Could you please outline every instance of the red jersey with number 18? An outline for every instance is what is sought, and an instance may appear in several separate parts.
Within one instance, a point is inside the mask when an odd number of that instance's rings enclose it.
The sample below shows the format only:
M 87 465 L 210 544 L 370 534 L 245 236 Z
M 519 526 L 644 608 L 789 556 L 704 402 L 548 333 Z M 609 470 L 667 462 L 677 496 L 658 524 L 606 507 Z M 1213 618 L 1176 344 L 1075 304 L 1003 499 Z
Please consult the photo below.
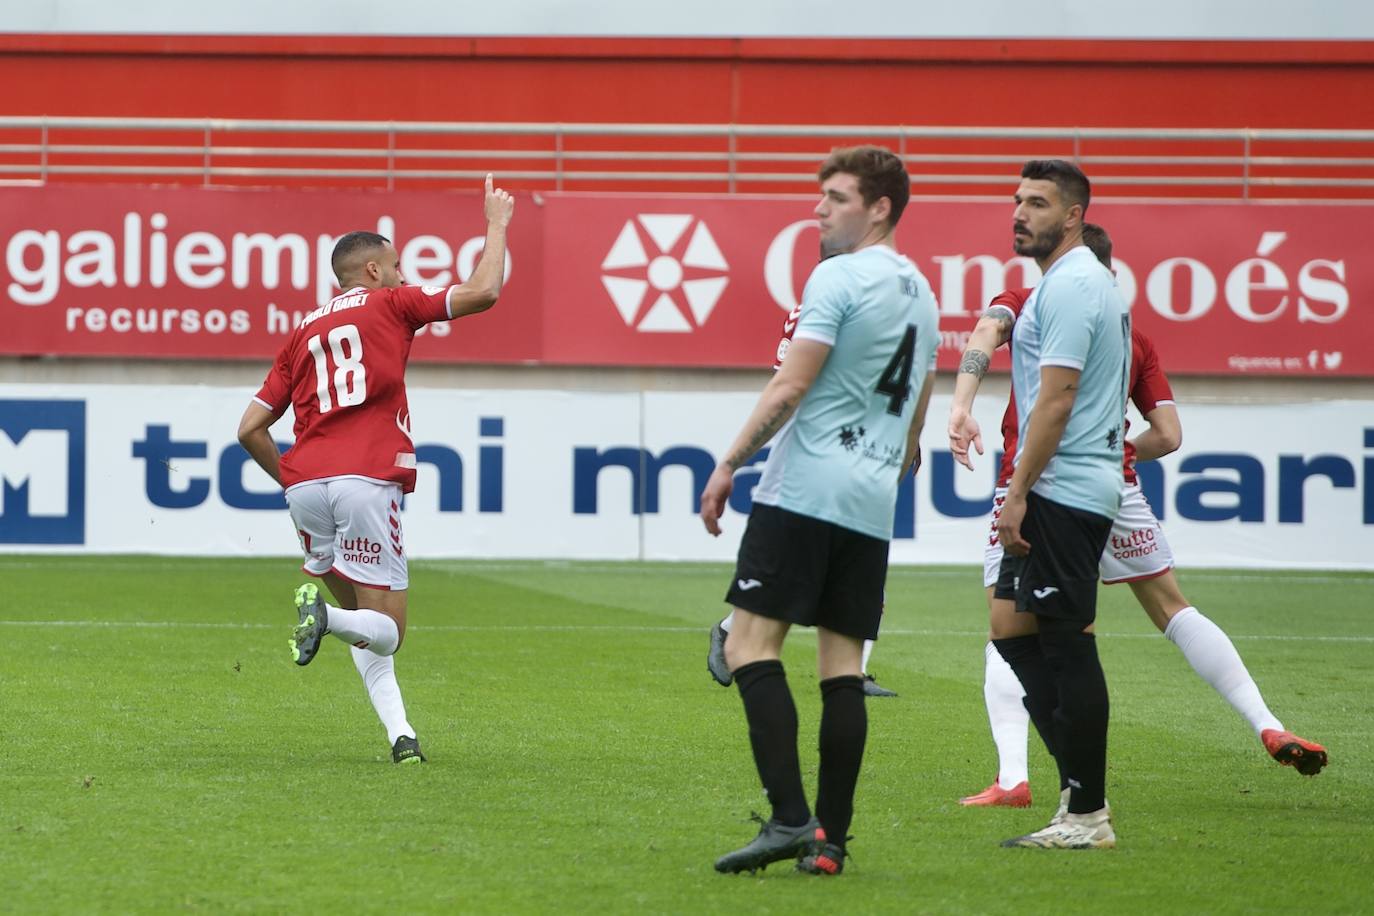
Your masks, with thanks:
M 448 288 L 404 286 L 375 289 L 355 287 L 306 315 L 284 345 L 255 400 L 278 417 L 290 406 L 294 409 L 295 444 L 281 457 L 280 471 L 283 486 L 332 477 L 354 476 L 399 483 L 408 494 L 415 487 L 416 463 L 404 377 L 415 332 L 427 323 L 449 319 Z

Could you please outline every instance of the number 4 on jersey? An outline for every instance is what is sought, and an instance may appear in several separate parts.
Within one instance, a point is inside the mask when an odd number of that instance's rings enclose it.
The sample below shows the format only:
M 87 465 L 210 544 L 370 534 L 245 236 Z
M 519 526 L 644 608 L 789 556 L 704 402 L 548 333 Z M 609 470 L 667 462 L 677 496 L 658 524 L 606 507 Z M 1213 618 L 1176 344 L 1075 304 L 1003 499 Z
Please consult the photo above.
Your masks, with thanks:
M 913 366 L 917 330 L 915 324 L 908 324 L 901 342 L 883 371 L 875 388 L 876 393 L 889 396 L 887 412 L 893 415 L 900 415 L 906 400 L 910 395 L 910 378 Z

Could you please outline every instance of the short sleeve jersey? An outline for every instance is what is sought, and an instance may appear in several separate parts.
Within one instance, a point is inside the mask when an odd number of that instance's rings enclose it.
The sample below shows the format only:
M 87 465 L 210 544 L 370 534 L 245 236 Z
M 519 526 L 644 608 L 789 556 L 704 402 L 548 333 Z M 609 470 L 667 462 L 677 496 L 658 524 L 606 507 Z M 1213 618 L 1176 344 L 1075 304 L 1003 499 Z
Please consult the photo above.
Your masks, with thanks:
M 426 323 L 449 319 L 447 288 L 405 286 L 379 289 L 354 288 L 335 297 L 328 303 L 308 313 L 283 346 L 255 400 L 277 416 L 293 407 L 295 443 L 281 458 L 281 475 L 284 488 L 306 481 L 353 476 L 401 484 L 405 493 L 414 490 L 416 469 L 404 375 L 415 332 Z
M 913 412 L 926 375 L 933 370 L 939 337 L 937 306 L 928 282 L 910 261 L 886 246 L 876 245 L 820 262 L 807 282 L 793 337 L 797 340 L 815 340 L 833 348 L 792 418 L 776 436 L 754 496 L 755 501 L 816 518 L 883 540 L 891 539 L 897 486 Z
M 1143 417 L 1161 405 L 1173 405 L 1175 401 L 1168 379 L 1162 368 L 1152 341 L 1136 327 L 1132 326 L 1132 348 L 1131 377 L 1129 397 Z M 997 483 L 998 487 L 1007 487 L 1014 472 L 1014 460 L 1018 441 L 1016 402 L 1014 391 L 1002 419 L 1003 452 Z M 1022 306 L 1032 293 L 1032 289 L 1006 290 L 993 299 L 983 314 L 988 315 L 999 309 L 1008 312 L 1014 321 L 1020 314 Z M 1135 448 L 1129 438 L 1124 443 L 1123 477 L 1126 484 L 1133 485 L 1138 479 L 1135 469 Z M 1129 421 L 1125 428 L 1129 435 Z
M 784 321 L 782 334 L 775 353 L 774 371 L 780 368 L 790 346 L 799 321 L 801 310 L 801 303 L 794 307 Z
M 1133 326 L 1131 337 L 1132 350 L 1130 399 L 1143 417 L 1160 406 L 1175 404 L 1174 397 L 1169 381 L 1160 364 L 1157 352 L 1149 338 Z M 1136 448 L 1128 439 L 1124 444 L 1125 456 L 1124 476 L 1126 484 L 1134 484 L 1138 481 L 1135 466 Z M 1129 434 L 1129 421 L 1125 426 Z
M 1080 371 L 1078 392 L 1057 449 L 1032 489 L 1044 498 L 1072 508 L 1114 519 L 1121 503 L 1125 403 L 1130 382 L 1130 316 L 1111 272 L 1099 263 L 1088 247 L 1079 245 L 1062 256 L 1048 270 L 1023 307 L 1016 326 L 1012 360 L 1012 382 L 1018 410 L 1017 463 L 1024 449 L 1026 429 L 1040 395 L 1040 371 L 1045 366 L 1060 366 Z

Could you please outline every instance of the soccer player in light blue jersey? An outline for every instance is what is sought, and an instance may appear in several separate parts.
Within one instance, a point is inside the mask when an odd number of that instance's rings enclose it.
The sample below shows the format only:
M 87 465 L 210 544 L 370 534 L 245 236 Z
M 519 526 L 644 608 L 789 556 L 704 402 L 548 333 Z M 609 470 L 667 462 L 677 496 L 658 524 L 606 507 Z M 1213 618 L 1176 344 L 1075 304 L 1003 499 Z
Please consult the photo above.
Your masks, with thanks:
M 742 697 L 756 765 L 773 810 L 754 841 L 716 861 L 718 872 L 737 872 L 800 856 L 799 869 L 816 874 L 840 873 L 867 731 L 861 663 L 863 641 L 877 636 L 899 478 L 921 460 L 918 442 L 932 388 L 938 333 L 937 305 L 926 280 L 908 259 L 896 253 L 893 233 L 909 198 L 909 178 L 899 158 L 888 150 L 867 146 L 835 150 L 820 169 L 822 197 L 816 208 L 823 258 L 806 285 L 798 325 L 786 357 L 701 495 L 701 517 L 709 533 L 717 535 L 736 471 L 777 434 L 758 485 L 726 601 L 734 607 L 734 622 L 725 644 L 726 659 Z M 779 654 L 792 624 L 818 627 L 818 666 L 822 699 L 818 786 L 814 818 L 803 789 L 797 747 L 798 717 Z
M 1007 841 L 1003 845 L 1049 848 L 1098 848 L 1115 846 L 1115 836 L 1105 798 L 1108 694 L 1093 635 L 1099 561 L 1120 505 L 1125 402 L 1129 388 L 1131 350 L 1129 312 L 1111 273 L 1082 242 L 1084 215 L 1091 195 L 1088 179 L 1076 166 L 1058 159 L 1025 163 L 1013 217 L 1014 251 L 1035 259 L 1045 275 L 1023 307 L 1014 331 L 1012 382 L 1018 413 L 1018 445 L 1014 470 L 996 528 L 1004 550 L 1003 575 L 1012 577 L 1021 634 L 995 643 L 1026 691 L 1025 705 L 1054 756 L 1069 791 L 1067 812 L 1042 829 Z

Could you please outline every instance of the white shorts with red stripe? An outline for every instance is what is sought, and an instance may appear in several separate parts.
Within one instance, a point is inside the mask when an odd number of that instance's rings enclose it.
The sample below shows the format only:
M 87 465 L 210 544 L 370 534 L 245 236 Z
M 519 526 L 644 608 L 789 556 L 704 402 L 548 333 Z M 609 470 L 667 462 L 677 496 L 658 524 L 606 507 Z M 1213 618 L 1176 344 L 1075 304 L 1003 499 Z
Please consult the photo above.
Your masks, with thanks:
M 397 484 L 368 478 L 348 476 L 302 482 L 287 489 L 286 497 L 306 560 L 302 569 L 311 576 L 321 576 L 330 571 L 355 584 L 386 590 L 405 590 L 408 586 L 408 569 L 400 519 L 401 487 Z
M 1003 549 L 998 538 L 997 525 L 1007 492 L 1007 487 L 997 487 L 994 492 L 993 504 L 990 516 L 990 524 L 988 537 L 985 545 L 984 562 L 984 587 L 991 587 L 996 584 L 1003 555 Z
M 1121 507 L 1113 523 L 1107 546 L 1100 559 L 1099 568 L 1102 583 L 1109 584 L 1145 580 L 1159 576 L 1173 568 L 1174 560 L 1171 549 L 1159 523 L 1138 484 L 1123 485 Z M 996 584 L 1004 551 L 997 537 L 996 526 L 1007 490 L 998 487 L 994 493 L 993 507 L 990 516 L 990 531 L 984 554 L 984 587 L 990 587 Z
M 1123 487 L 1121 504 L 1099 564 L 1101 580 L 1106 584 L 1145 580 L 1159 576 L 1174 567 L 1174 557 L 1160 525 L 1138 484 L 1130 484 Z

